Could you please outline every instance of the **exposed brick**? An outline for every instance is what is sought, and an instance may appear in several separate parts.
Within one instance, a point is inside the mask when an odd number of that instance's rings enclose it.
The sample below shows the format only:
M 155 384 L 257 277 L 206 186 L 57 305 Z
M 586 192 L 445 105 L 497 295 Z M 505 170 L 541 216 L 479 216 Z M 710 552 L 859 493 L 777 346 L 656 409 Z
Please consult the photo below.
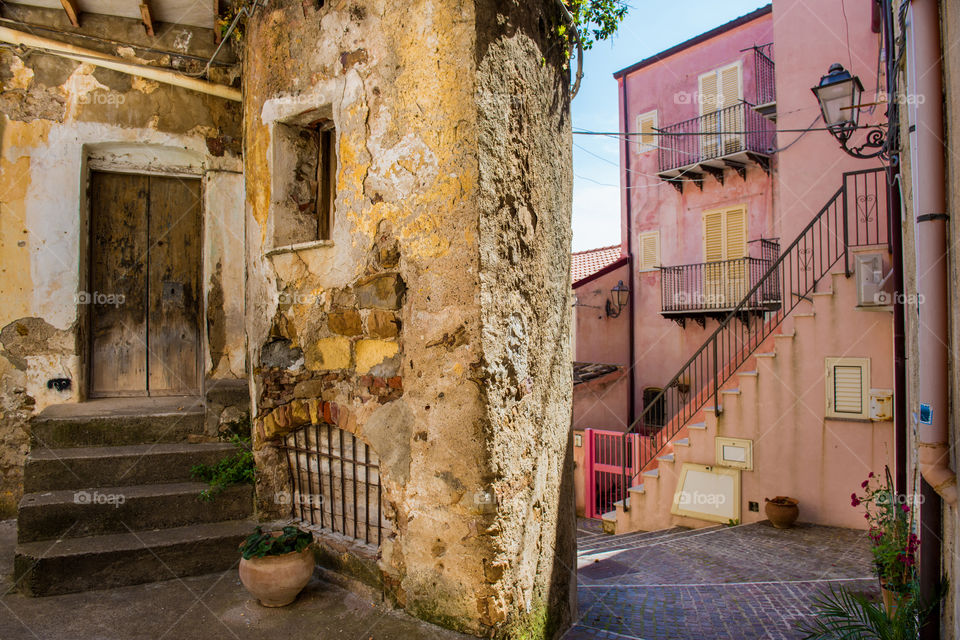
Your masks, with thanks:
M 323 402 L 323 417 L 324 421 L 331 424 L 333 423 L 331 411 L 331 402 Z
M 389 386 L 394 389 L 402 389 L 402 379 L 399 375 L 388 379 L 387 382 Z

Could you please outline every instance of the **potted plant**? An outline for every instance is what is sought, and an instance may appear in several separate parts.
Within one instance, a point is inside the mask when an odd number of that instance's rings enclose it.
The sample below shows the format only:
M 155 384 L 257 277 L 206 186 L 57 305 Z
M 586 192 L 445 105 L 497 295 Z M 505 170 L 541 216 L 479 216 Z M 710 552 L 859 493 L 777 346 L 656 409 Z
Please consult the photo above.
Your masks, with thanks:
M 254 532 L 240 546 L 241 556 L 239 574 L 244 587 L 265 607 L 281 607 L 293 602 L 312 577 L 314 569 L 314 557 L 309 547 L 312 542 L 312 534 L 293 526 L 284 526 L 281 531 L 265 532 L 258 525 Z
M 765 512 L 769 520 L 774 527 L 782 529 L 791 528 L 799 517 L 798 500 L 785 496 L 777 496 L 773 499 L 765 498 Z
M 879 579 L 885 606 L 889 615 L 893 616 L 897 608 L 909 594 L 912 586 L 916 581 L 916 556 L 920 540 L 915 532 L 913 513 L 909 505 L 899 500 L 894 488 L 890 471 L 887 467 L 883 483 L 872 471 L 861 485 L 864 494 L 851 493 L 851 505 L 855 507 L 864 506 L 875 569 Z

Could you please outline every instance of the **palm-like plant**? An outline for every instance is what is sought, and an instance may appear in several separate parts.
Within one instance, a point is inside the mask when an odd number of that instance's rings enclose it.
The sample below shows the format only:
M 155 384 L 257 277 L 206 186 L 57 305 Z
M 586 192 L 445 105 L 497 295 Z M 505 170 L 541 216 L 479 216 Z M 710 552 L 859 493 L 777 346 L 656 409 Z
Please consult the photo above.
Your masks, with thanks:
M 803 640 L 916 640 L 922 623 L 933 610 L 945 592 L 947 582 L 942 582 L 938 591 L 929 602 L 924 602 L 920 595 L 918 586 L 914 583 L 893 611 L 886 611 L 882 604 L 874 601 L 864 595 L 852 592 L 845 588 L 831 589 L 814 600 L 814 605 L 818 610 L 818 617 L 812 621 L 799 624 L 798 629 L 806 635 Z

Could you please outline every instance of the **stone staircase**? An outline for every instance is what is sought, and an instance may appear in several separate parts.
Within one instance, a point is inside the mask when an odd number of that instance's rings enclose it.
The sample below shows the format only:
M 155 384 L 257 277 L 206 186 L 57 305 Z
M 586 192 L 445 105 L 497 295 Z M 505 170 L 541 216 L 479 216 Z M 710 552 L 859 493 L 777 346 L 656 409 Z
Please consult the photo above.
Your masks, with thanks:
M 18 589 L 27 594 L 40 596 L 116 587 L 227 570 L 239 562 L 237 547 L 252 529 L 253 494 L 251 485 L 231 487 L 209 502 L 198 499 L 206 484 L 192 481 L 189 469 L 198 463 L 212 464 L 235 453 L 232 444 L 191 441 L 204 432 L 205 411 L 202 401 L 182 398 L 101 400 L 88 403 L 48 407 L 32 421 L 31 448 L 25 467 L 25 494 L 19 504 L 14 578 Z
M 880 470 L 892 454 L 892 422 L 844 422 L 841 434 L 822 426 L 824 407 L 823 358 L 830 356 L 863 356 L 865 344 L 889 343 L 891 323 L 889 309 L 856 310 L 857 295 L 855 278 L 847 278 L 840 265 L 784 320 L 775 333 L 768 335 L 719 390 L 721 411 L 718 415 L 713 398 L 668 442 L 667 446 L 640 471 L 638 483 L 628 489 L 628 496 L 602 517 L 605 531 L 622 535 L 636 531 L 669 530 L 678 526 L 696 528 L 716 524 L 671 513 L 683 463 L 715 465 L 717 436 L 751 439 L 754 443 L 753 471 L 741 473 L 741 523 L 764 521 L 763 498 L 771 495 L 790 495 L 801 499 L 801 520 L 850 527 L 862 527 L 862 515 L 849 508 L 849 492 L 857 487 L 839 489 L 836 479 L 844 465 L 858 464 L 860 456 Z M 857 325 L 860 339 L 852 343 L 837 330 L 841 323 Z M 892 386 L 892 373 L 876 371 L 873 386 Z M 804 503 L 825 502 L 824 495 L 834 495 L 820 511 L 803 510 Z M 853 440 L 870 443 L 865 452 L 851 447 Z M 800 385 L 803 380 L 818 380 L 818 385 Z M 820 468 L 803 468 L 812 459 Z M 749 509 L 751 501 L 760 507 L 756 512 Z

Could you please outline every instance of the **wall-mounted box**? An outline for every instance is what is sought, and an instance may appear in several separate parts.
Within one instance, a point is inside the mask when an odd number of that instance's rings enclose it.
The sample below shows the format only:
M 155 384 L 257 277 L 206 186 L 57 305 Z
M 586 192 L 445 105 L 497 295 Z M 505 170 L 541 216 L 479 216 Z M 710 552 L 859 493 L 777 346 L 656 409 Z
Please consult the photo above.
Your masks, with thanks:
M 753 470 L 752 459 L 752 450 L 753 444 L 752 440 L 719 436 L 715 438 L 716 446 L 716 464 L 720 466 L 745 470 Z
M 893 391 L 889 389 L 875 389 L 871 388 L 869 391 L 870 397 L 870 419 L 874 421 L 884 421 L 893 419 Z

